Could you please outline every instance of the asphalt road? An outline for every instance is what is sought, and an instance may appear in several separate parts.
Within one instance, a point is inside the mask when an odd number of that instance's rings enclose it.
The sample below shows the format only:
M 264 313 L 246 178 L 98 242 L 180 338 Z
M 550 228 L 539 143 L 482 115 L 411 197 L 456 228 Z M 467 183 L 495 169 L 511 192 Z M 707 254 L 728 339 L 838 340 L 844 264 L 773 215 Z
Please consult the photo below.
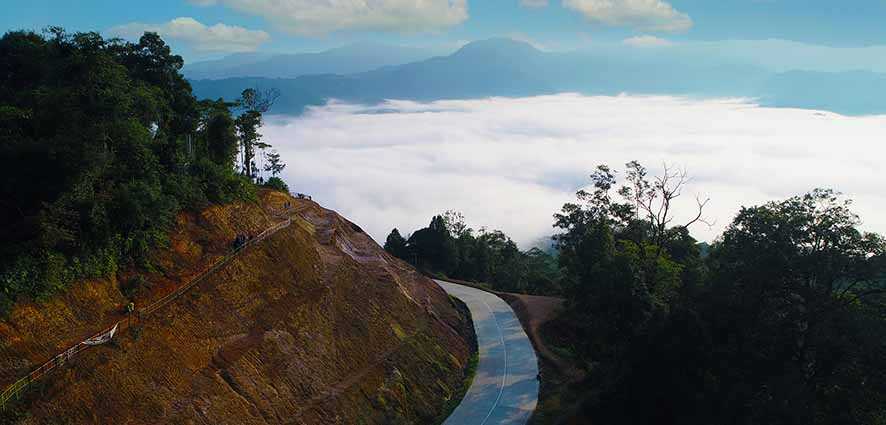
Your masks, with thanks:
M 445 421 L 443 425 L 461 425 L 526 424 L 536 407 L 539 387 L 537 358 L 530 341 L 513 311 L 507 303 L 495 295 L 478 289 L 441 281 L 435 281 L 447 292 L 465 302 L 471 312 L 478 341 L 479 360 L 475 377 L 462 402 Z

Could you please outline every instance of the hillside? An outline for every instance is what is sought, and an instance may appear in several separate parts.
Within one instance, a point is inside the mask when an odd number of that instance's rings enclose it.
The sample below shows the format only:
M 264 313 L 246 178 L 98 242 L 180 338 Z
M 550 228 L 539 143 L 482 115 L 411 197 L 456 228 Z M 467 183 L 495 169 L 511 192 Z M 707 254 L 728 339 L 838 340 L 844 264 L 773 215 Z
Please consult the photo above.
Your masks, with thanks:
M 230 242 L 239 234 L 256 234 L 275 222 L 269 213 L 292 201 L 292 225 L 247 250 L 235 260 L 139 326 L 129 329 L 111 343 L 85 351 L 70 364 L 52 373 L 6 414 L 8 418 L 26 411 L 22 423 L 189 423 L 236 424 L 287 423 L 432 423 L 461 384 L 469 355 L 470 324 L 439 287 L 379 248 L 358 226 L 311 201 L 294 199 L 279 192 L 262 191 L 259 202 L 214 206 L 197 213 L 179 213 L 167 249 L 157 249 L 151 258 L 156 271 L 144 274 L 147 284 L 133 296 L 137 306 L 145 305 L 187 281 L 229 250 Z M 41 302 L 18 304 L 0 324 L 0 384 L 5 386 L 85 336 L 120 318 L 128 299 L 120 289 L 132 280 L 132 269 L 111 278 L 78 282 L 65 292 Z

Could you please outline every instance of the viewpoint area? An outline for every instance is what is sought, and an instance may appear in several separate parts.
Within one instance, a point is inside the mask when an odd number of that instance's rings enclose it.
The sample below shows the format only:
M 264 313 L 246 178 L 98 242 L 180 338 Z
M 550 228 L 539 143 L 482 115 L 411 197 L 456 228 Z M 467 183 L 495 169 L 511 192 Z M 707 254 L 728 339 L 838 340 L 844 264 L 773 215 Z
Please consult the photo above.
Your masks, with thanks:
M 117 2 L 35 0 L 7 5 L 0 18 L 0 217 L 0 424 L 608 425 L 886 425 L 886 180 L 880 171 L 886 152 L 886 3 L 876 0 L 838 4 L 821 0 L 507 0 L 128 0 Z

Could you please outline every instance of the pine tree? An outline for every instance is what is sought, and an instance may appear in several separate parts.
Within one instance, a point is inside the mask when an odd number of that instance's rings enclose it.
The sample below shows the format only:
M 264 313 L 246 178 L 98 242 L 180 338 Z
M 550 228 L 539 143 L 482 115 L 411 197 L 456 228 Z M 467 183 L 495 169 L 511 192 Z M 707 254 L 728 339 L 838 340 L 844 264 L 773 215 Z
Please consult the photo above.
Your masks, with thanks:
M 264 169 L 266 172 L 270 172 L 272 176 L 276 176 L 280 174 L 286 165 L 282 162 L 280 154 L 275 150 L 267 154 L 267 159 L 268 163 L 266 164 Z
M 408 255 L 408 248 L 406 240 L 395 227 L 388 236 L 385 243 L 384 248 L 385 250 L 396 257 L 406 260 Z

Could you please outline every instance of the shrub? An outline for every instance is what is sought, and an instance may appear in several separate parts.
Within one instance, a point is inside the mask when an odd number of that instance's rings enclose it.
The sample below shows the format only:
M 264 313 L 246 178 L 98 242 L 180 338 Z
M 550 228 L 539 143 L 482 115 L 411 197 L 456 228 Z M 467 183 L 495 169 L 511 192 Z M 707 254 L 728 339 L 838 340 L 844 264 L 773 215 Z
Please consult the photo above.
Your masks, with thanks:
M 144 290 L 150 289 L 151 285 L 149 281 L 145 277 L 141 275 L 137 275 L 132 277 L 122 284 L 121 285 L 121 291 L 126 298 L 131 300 L 140 293 Z
M 280 178 L 275 176 L 268 179 L 264 186 L 265 187 L 289 193 L 289 189 L 287 184 Z

